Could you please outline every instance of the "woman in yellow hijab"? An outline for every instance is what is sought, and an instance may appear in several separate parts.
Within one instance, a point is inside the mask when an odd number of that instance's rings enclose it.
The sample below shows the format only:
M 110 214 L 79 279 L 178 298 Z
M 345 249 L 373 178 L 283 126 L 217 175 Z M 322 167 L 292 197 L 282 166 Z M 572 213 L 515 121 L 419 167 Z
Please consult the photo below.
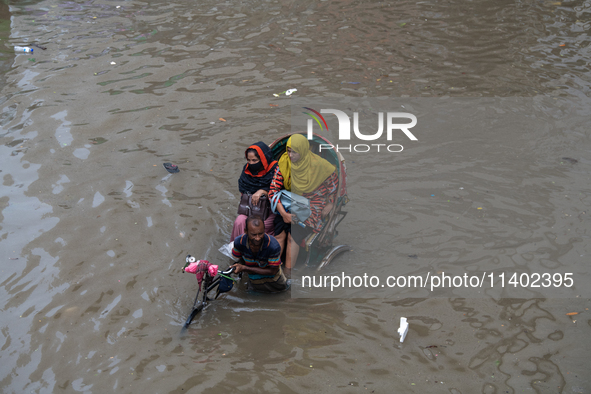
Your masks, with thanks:
M 299 247 L 303 240 L 312 232 L 319 232 L 322 226 L 322 217 L 332 210 L 332 198 L 337 189 L 338 179 L 335 166 L 319 156 L 310 151 L 309 143 L 305 136 L 300 134 L 294 134 L 288 139 L 286 151 L 279 160 L 279 165 L 272 182 L 269 198 L 282 189 L 304 196 L 310 200 L 311 215 L 303 224 L 303 228 L 299 225 L 295 225 L 294 219 L 290 213 L 286 212 L 282 205 L 278 204 L 277 209 L 279 213 L 275 220 L 275 236 L 282 247 L 287 237 L 286 268 L 293 268 L 299 252 Z

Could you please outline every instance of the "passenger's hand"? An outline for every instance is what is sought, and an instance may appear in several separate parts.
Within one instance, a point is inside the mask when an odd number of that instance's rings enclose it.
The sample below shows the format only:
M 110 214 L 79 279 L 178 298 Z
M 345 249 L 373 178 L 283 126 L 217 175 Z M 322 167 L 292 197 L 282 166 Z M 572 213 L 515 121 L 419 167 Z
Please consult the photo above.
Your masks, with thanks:
M 330 213 L 333 208 L 334 204 L 331 202 L 330 202 L 326 204 L 322 211 L 322 214 L 321 214 L 323 218 L 330 214 Z
M 264 193 L 262 190 L 258 190 L 257 192 L 253 194 L 251 200 L 253 205 L 257 205 L 259 201 L 259 200 Z
M 284 212 L 286 213 L 280 215 L 282 216 L 284 222 L 287 223 L 292 223 L 292 215 L 288 214 L 290 213 Z

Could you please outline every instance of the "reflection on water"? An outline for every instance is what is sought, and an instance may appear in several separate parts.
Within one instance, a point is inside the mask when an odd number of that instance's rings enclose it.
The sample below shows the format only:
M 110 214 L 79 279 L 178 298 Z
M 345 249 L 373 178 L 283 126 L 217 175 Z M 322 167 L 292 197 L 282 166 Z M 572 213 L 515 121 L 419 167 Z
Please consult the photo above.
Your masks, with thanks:
M 298 97 L 439 97 L 538 96 L 551 101 L 546 114 L 561 131 L 546 127 L 532 135 L 485 135 L 473 129 L 444 136 L 433 130 L 417 148 L 382 161 L 348 154 L 350 213 L 339 229 L 339 239 L 355 247 L 329 270 L 365 264 L 370 268 L 416 254 L 417 270 L 435 260 L 474 263 L 511 255 L 510 263 L 527 267 L 530 261 L 551 267 L 563 256 L 580 261 L 588 254 L 588 128 L 579 120 L 589 115 L 589 2 L 399 2 L 395 3 L 323 2 L 250 2 L 238 3 L 138 1 L 111 2 L 46 0 L 0 3 L 0 83 L 3 87 L 0 111 L 0 177 L 0 250 L 4 251 L 0 277 L 0 307 L 6 316 L 0 325 L 0 386 L 7 392 L 107 392 L 111 391 L 214 392 L 239 388 L 247 392 L 392 391 L 392 383 L 402 392 L 500 393 L 509 392 L 587 392 L 591 387 L 582 350 L 588 342 L 588 299 L 413 299 L 304 300 L 249 294 L 240 287 L 210 304 L 183 338 L 178 334 L 193 301 L 196 282 L 180 270 L 188 253 L 225 265 L 217 250 L 227 240 L 236 211 L 237 180 L 245 147 L 259 140 L 270 142 L 290 130 L 290 97 L 272 95 L 296 87 Z M 374 228 L 384 230 L 373 238 L 355 231 L 367 222 L 367 197 L 387 213 L 376 218 Z M 396 331 L 400 316 L 407 316 L 411 329 L 404 344 L 398 343 Z M 23 43 L 45 46 L 31 54 L 13 54 L 11 47 Z M 179 174 L 166 174 L 162 162 L 174 162 L 181 169 Z

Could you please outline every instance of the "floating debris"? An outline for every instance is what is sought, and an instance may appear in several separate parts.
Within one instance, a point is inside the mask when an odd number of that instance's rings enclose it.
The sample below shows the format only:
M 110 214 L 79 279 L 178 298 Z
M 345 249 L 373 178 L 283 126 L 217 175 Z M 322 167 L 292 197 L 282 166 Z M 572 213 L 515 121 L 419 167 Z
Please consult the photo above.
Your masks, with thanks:
M 175 165 L 171 163 L 163 163 L 164 168 L 170 173 L 178 173 L 180 170 L 177 165 Z
M 283 94 L 287 95 L 285 96 L 289 96 L 298 90 L 294 88 L 295 89 L 289 89 L 283 92 L 277 94 L 273 94 L 273 96 L 278 97 Z
M 15 46 L 14 48 L 15 52 L 31 52 L 31 54 L 34 50 L 32 48 L 28 47 L 19 46 Z
M 578 160 L 572 158 L 566 157 L 562 157 L 562 160 L 564 160 L 572 164 L 574 164 L 578 163 Z
M 402 343 L 404 340 L 408 332 L 409 325 L 407 321 L 407 318 L 403 317 L 401 317 L 400 320 L 400 328 L 399 326 L 398 332 L 400 335 L 400 342 Z

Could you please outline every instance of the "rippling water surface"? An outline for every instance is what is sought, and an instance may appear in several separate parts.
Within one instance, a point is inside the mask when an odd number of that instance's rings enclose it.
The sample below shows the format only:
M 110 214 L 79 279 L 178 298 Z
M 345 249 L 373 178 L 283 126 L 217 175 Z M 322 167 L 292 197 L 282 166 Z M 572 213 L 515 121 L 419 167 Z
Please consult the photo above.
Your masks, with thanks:
M 589 119 L 591 1 L 486 1 L 308 2 L 250 1 L 244 2 L 7 0 L 0 2 L 0 178 L 0 361 L 0 386 L 5 393 L 96 392 L 214 393 L 239 389 L 245 392 L 315 392 L 518 393 L 589 392 L 589 298 L 460 298 L 300 299 L 254 295 L 240 288 L 211 304 L 183 337 L 179 334 L 196 292 L 195 279 L 180 272 L 186 253 L 223 263 L 218 248 L 228 241 L 238 199 L 237 178 L 243 164 L 242 151 L 254 141 L 270 142 L 291 130 L 291 98 L 272 95 L 296 87 L 298 96 L 316 98 L 528 97 L 550 105 L 538 132 L 488 135 L 466 128 L 446 136 L 431 130 L 423 145 L 386 160 L 345 153 L 349 171 L 349 215 L 339 228 L 339 241 L 353 246 L 353 252 L 338 259 L 328 272 L 359 268 L 381 269 L 415 255 L 418 268 L 449 262 L 479 267 L 500 263 L 534 272 L 537 267 L 573 267 L 586 274 L 589 251 Z M 408 317 L 411 329 L 402 345 L 396 332 L 400 316 Z M 12 46 L 35 43 L 48 49 L 15 55 Z M 171 176 L 161 166 L 166 160 L 178 164 L 182 172 Z

